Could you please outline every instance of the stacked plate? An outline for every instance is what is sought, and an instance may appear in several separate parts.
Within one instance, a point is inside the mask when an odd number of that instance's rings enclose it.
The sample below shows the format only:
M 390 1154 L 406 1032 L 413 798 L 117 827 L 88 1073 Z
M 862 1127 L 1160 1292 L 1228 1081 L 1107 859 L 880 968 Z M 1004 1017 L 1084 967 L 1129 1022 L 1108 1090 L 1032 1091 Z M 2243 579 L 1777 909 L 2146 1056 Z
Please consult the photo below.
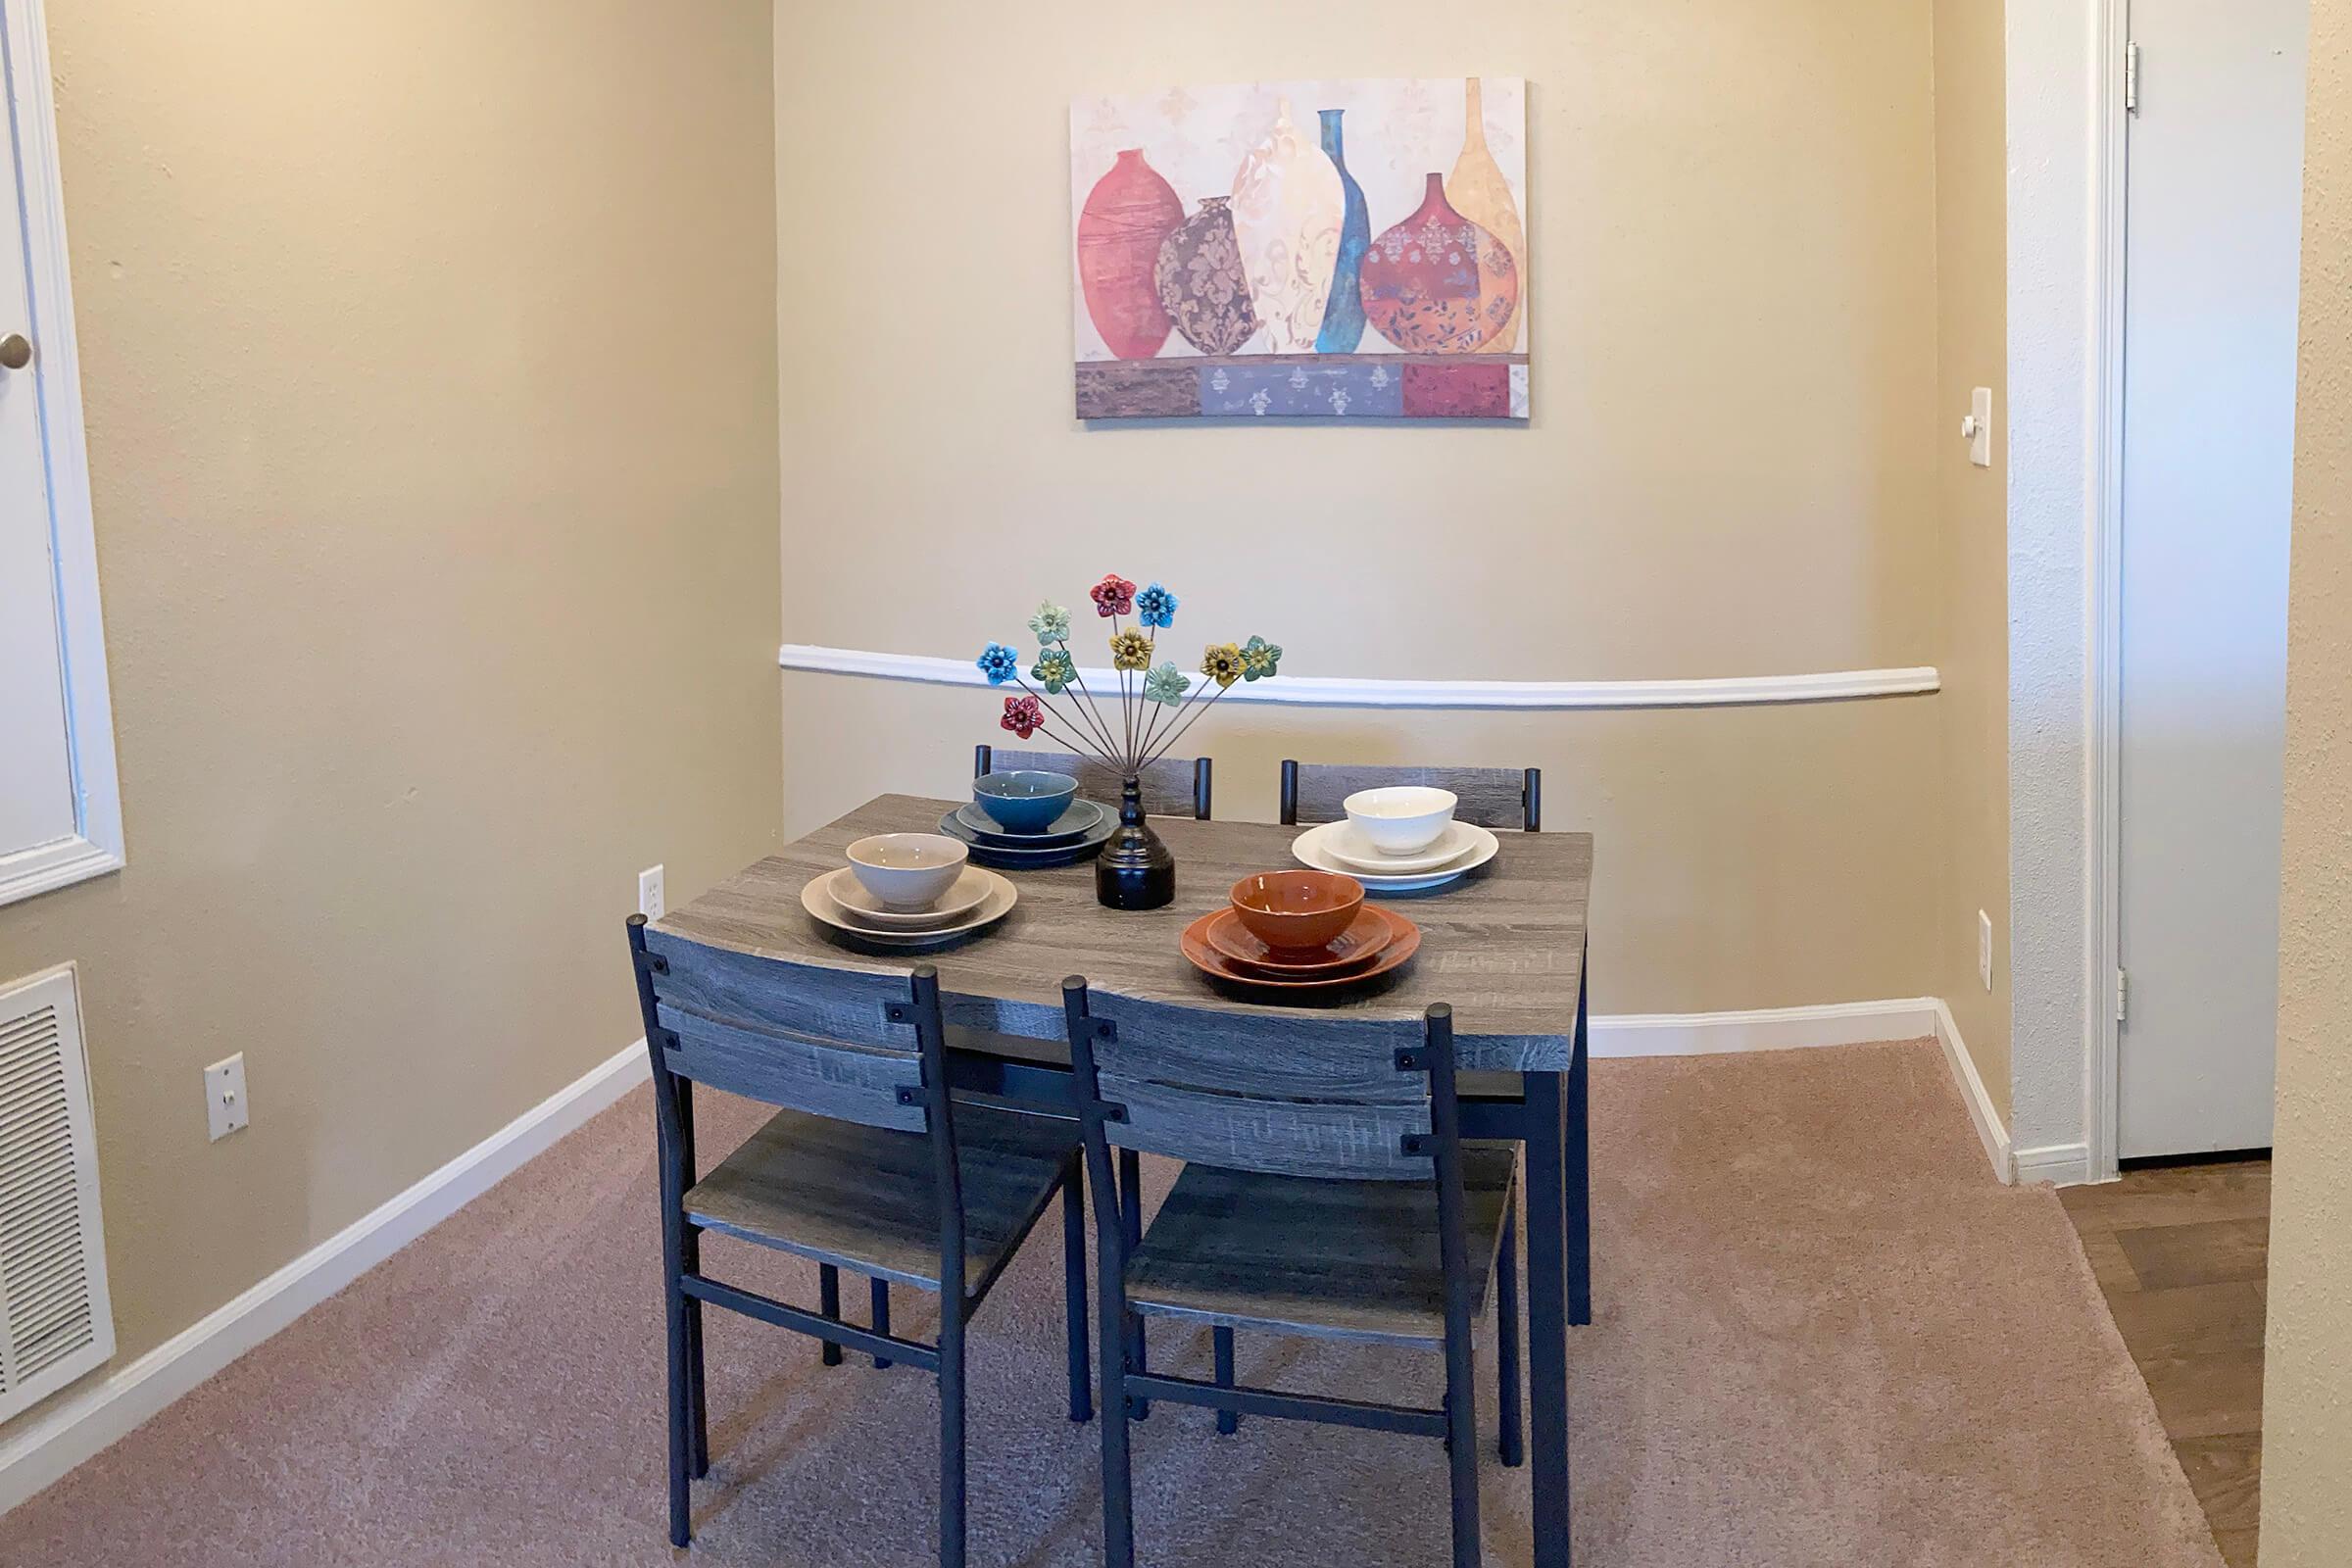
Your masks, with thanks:
M 1293 853 L 1303 865 L 1355 877 L 1369 893 L 1393 893 L 1422 891 L 1446 885 L 1494 858 L 1500 844 L 1494 832 L 1475 824 L 1453 820 L 1425 848 L 1406 854 L 1390 854 L 1376 847 L 1355 822 L 1344 819 L 1310 828 L 1294 840 Z
M 1401 965 L 1417 952 L 1423 934 L 1411 920 L 1385 908 L 1366 903 L 1344 933 L 1322 949 L 1303 951 L 1273 949 L 1245 925 L 1231 906 L 1196 920 L 1182 934 L 1179 947 L 1188 960 L 1209 976 L 1235 983 L 1291 990 L 1325 990 L 1356 984 L 1386 974 Z
M 858 879 L 850 865 L 812 878 L 803 889 L 802 902 L 808 912 L 823 925 L 865 943 L 888 948 L 919 950 L 945 944 L 995 923 L 1014 906 L 1018 892 L 1009 881 L 988 869 L 967 864 L 946 892 L 926 908 L 909 910 L 887 907 Z
M 977 802 L 968 802 L 941 818 L 940 831 L 967 845 L 972 862 L 1015 870 L 1038 869 L 1070 864 L 1098 855 L 1117 825 L 1117 813 L 1097 803 L 1077 798 L 1040 831 L 1010 833 L 989 816 Z

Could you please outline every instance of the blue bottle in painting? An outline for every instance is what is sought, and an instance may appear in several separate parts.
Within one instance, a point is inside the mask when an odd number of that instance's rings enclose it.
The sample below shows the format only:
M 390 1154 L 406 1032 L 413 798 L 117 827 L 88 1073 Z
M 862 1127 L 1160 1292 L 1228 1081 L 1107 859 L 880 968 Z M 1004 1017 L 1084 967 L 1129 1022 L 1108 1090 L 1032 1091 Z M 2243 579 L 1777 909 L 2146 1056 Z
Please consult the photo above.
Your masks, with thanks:
M 1320 110 L 1321 147 L 1336 167 L 1344 188 L 1345 208 L 1336 270 L 1324 317 L 1314 345 L 1317 353 L 1350 353 L 1357 348 L 1366 323 L 1358 285 L 1361 264 L 1371 239 L 1367 205 L 1360 186 L 1346 167 L 1342 139 L 1342 110 Z

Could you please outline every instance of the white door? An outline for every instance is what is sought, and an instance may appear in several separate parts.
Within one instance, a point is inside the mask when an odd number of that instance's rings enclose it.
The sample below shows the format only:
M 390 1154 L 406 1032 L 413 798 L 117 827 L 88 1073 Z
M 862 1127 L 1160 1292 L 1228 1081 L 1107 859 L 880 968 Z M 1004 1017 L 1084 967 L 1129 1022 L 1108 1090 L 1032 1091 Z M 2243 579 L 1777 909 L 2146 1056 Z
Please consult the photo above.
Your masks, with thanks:
M 73 837 L 78 832 L 62 682 L 51 526 L 36 381 L 37 362 L 13 369 L 3 362 L 21 352 L 33 351 L 23 204 L 10 118 L 0 103 L 0 855 Z
M 2120 956 L 2128 982 L 2120 1041 L 2118 1152 L 2126 1158 L 2266 1147 L 2272 1142 L 2287 582 L 2296 361 L 2307 0 L 2131 0 L 2132 34 L 2138 47 L 2138 111 L 2129 122 L 2125 426 L 2120 619 Z

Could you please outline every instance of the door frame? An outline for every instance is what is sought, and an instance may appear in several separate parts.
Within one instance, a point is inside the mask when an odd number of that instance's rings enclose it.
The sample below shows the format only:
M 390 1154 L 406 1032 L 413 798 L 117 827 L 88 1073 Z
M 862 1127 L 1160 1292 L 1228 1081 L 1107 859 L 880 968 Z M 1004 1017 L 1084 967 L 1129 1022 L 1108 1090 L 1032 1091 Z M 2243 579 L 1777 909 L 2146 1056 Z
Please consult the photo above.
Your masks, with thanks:
M 47 479 L 52 555 L 77 837 L 14 856 L 0 855 L 0 906 L 122 867 L 125 856 L 70 273 L 61 171 L 43 0 L 0 0 L 0 102 L 10 117 L 22 188 L 33 339 L 39 347 L 34 382 Z
M 2087 662 L 2093 675 L 2089 700 L 2088 791 L 2092 813 L 2085 882 L 2091 898 L 2090 946 L 2086 963 L 2084 1102 L 2085 1176 L 2094 1183 L 2119 1176 L 2120 1018 L 2123 980 L 2120 956 L 2121 771 L 2121 631 L 2128 273 L 2129 108 L 2126 77 L 2131 40 L 2131 0 L 2103 0 L 2099 58 L 2109 64 L 2096 103 L 2094 216 L 2095 305 L 2092 482 Z

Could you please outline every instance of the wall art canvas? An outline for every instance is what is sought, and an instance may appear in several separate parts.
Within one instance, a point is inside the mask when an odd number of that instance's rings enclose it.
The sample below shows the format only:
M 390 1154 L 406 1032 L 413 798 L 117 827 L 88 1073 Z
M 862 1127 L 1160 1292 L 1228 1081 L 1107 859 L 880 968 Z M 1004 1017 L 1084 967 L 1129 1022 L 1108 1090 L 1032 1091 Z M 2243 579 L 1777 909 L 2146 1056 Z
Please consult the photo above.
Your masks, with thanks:
M 1076 100 L 1070 111 L 1076 408 L 1080 418 L 1173 417 L 1527 418 L 1529 259 L 1528 255 L 1525 83 L 1513 77 L 1259 82 Z

